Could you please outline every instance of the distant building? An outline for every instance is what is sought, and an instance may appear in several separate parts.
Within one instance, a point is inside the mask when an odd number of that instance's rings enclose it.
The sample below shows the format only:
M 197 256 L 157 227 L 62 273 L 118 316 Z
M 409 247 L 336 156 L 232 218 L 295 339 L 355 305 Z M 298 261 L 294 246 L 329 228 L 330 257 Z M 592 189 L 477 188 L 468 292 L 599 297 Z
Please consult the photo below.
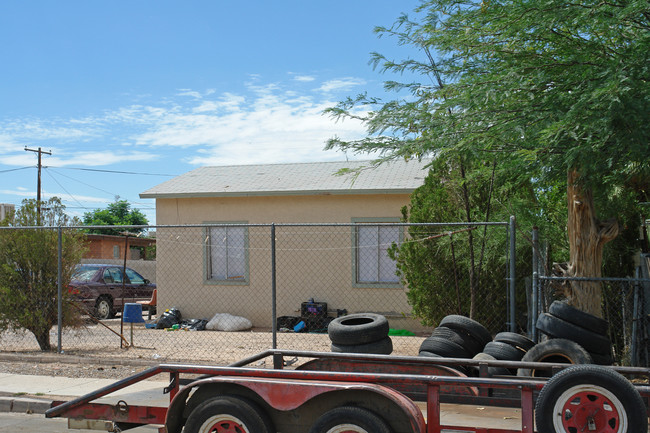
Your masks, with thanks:
M 124 236 L 93 234 L 86 234 L 88 250 L 83 258 L 86 259 L 97 259 L 118 260 L 124 258 L 125 238 Z M 152 259 L 152 257 L 147 257 L 147 247 L 155 246 L 157 240 L 149 238 L 128 237 L 128 243 L 129 253 L 127 260 L 145 260 Z
M 14 204 L 0 203 L 0 221 L 3 220 L 9 215 L 14 212 L 15 212 L 15 206 Z

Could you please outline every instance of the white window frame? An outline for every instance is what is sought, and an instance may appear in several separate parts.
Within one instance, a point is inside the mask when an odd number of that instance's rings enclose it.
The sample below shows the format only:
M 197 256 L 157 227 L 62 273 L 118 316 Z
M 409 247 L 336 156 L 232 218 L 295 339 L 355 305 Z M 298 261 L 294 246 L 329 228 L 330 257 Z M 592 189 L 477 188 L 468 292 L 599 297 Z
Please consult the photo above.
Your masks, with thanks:
M 249 285 L 249 231 L 247 226 L 243 226 L 247 222 L 213 222 L 205 228 L 204 280 L 206 284 L 227 285 Z M 224 240 L 226 243 L 226 257 L 225 262 L 227 267 L 229 259 L 230 250 L 227 243 L 229 238 L 228 231 L 233 229 L 237 231 L 243 230 L 243 249 L 241 266 L 244 272 L 237 272 L 237 275 L 229 275 L 229 269 L 224 272 L 225 278 L 216 277 L 213 272 L 214 261 L 212 260 L 213 233 L 212 229 L 225 229 L 226 233 Z
M 382 257 L 388 258 L 386 251 L 389 245 L 383 246 L 379 244 L 379 232 L 377 238 L 377 247 L 378 251 L 377 258 L 377 278 L 374 280 L 360 280 L 360 267 L 364 265 L 360 261 L 361 257 L 359 241 L 359 228 L 366 224 L 378 230 L 378 233 L 382 228 L 396 228 L 398 232 L 398 244 L 402 243 L 404 239 L 404 233 L 401 226 L 383 226 L 375 224 L 388 223 L 398 223 L 401 221 L 397 218 L 352 218 L 353 225 L 352 230 L 352 248 L 353 252 L 352 257 L 352 281 L 353 287 L 366 288 L 382 287 L 395 288 L 401 288 L 402 286 L 396 274 L 393 280 L 381 280 L 382 253 L 387 255 Z M 393 260 L 394 268 L 396 271 L 396 264 Z

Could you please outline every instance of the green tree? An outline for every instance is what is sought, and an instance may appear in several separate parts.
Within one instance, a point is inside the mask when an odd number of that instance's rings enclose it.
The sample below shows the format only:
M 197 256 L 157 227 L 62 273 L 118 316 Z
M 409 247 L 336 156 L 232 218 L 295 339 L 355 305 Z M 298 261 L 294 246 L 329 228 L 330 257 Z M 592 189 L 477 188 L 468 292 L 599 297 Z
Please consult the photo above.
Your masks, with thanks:
M 650 121 L 650 15 L 647 0 L 581 1 L 570 3 L 557 0 L 433 0 L 421 2 L 412 19 L 403 14 L 391 28 L 377 28 L 379 35 L 396 36 L 399 43 L 419 50 L 422 58 L 394 61 L 375 53 L 371 61 L 383 72 L 406 72 L 423 79 L 405 83 L 386 81 L 387 90 L 407 90 L 409 95 L 399 100 L 385 102 L 363 95 L 342 102 L 327 111 L 337 118 L 354 117 L 366 122 L 368 136 L 360 140 L 346 142 L 335 138 L 329 141 L 328 147 L 361 152 L 381 152 L 378 162 L 393 158 L 431 155 L 444 159 L 457 158 L 465 154 L 500 155 L 500 167 L 514 178 L 534 180 L 540 191 L 563 183 L 566 190 L 567 215 L 568 263 L 556 271 L 566 276 L 600 277 L 604 244 L 618 236 L 619 226 L 615 218 L 604 221 L 597 219 L 595 202 L 601 210 L 609 208 L 612 201 L 625 200 L 648 201 L 647 180 L 650 175 Z M 566 287 L 565 294 L 572 305 L 594 314 L 601 315 L 601 287 L 597 284 L 577 280 Z
M 6 227 L 0 229 L 0 330 L 13 329 L 23 329 L 33 333 L 42 351 L 51 350 L 50 329 L 58 323 L 58 228 L 79 224 L 78 220 L 69 218 L 64 212 L 65 208 L 58 198 L 53 198 L 41 204 L 40 221 L 44 228 L 30 228 L 38 225 L 38 203 L 34 200 L 24 200 L 13 218 L 6 219 L 1 224 Z M 72 229 L 62 229 L 62 285 L 67 286 L 74 269 L 81 259 L 84 249 L 84 236 L 80 231 Z M 72 327 L 81 326 L 81 312 L 69 301 L 67 290 L 63 290 L 63 325 Z
M 138 209 L 131 209 L 131 205 L 125 200 L 117 200 L 113 203 L 109 204 L 106 209 L 97 209 L 91 212 L 84 213 L 83 222 L 86 225 L 91 225 L 104 226 L 109 225 L 113 226 L 126 225 L 148 225 L 148 220 L 144 214 Z M 88 231 L 91 233 L 114 235 L 119 235 L 125 230 L 117 229 L 92 229 Z M 139 233 L 145 231 L 144 227 L 136 229 L 130 228 L 129 231 Z
M 397 262 L 398 275 L 409 288 L 407 295 L 413 314 L 428 326 L 434 326 L 445 316 L 451 314 L 464 314 L 477 320 L 497 332 L 507 311 L 504 277 L 508 261 L 508 230 L 503 227 L 476 226 L 476 222 L 507 221 L 510 215 L 508 204 L 513 197 L 528 196 L 526 201 L 531 201 L 530 189 L 512 186 L 507 180 L 496 178 L 498 161 L 494 157 L 492 161 L 471 159 L 467 154 L 462 160 L 434 160 L 423 185 L 413 192 L 409 206 L 402 209 L 403 221 L 413 223 L 444 222 L 467 222 L 467 226 L 452 226 L 436 227 L 417 225 L 408 226 L 409 241 L 392 247 L 388 252 Z M 521 242 L 517 256 L 523 259 L 530 257 L 530 248 Z

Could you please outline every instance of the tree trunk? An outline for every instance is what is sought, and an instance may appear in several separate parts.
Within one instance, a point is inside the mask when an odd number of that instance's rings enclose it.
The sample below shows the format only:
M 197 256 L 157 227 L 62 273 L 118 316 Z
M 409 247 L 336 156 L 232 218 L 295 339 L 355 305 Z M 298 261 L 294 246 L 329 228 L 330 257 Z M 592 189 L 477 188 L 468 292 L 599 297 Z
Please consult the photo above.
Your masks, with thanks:
M 568 206 L 568 222 L 567 227 L 570 250 L 570 259 L 567 267 L 561 271 L 562 276 L 596 278 L 601 277 L 602 257 L 604 244 L 618 236 L 618 224 L 615 219 L 601 222 L 596 218 L 592 190 L 583 187 L 579 178 L 579 174 L 575 169 L 568 172 L 567 192 Z M 602 317 L 602 290 L 600 282 L 582 281 L 572 281 L 564 287 L 564 293 L 568 300 L 569 304 L 585 312 Z
M 49 330 L 46 331 L 41 332 L 37 332 L 39 333 L 32 331 L 34 334 L 41 350 L 42 351 L 50 351 L 51 349 Z

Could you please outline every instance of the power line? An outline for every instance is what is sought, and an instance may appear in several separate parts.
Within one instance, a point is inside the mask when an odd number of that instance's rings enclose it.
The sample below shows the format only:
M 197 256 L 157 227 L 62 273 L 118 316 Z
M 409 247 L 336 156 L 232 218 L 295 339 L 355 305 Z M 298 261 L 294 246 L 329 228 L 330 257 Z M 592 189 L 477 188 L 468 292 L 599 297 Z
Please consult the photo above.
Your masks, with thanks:
M 0 173 L 4 173 L 16 171 L 31 168 L 33 168 L 33 166 L 25 166 L 27 167 L 13 168 L 15 169 L 0 170 Z
M 178 175 L 173 174 L 151 173 L 134 172 L 109 170 L 97 169 L 84 168 L 76 167 L 55 167 L 61 169 L 77 170 L 81 171 L 102 172 L 106 173 L 125 174 L 135 175 L 154 176 L 162 176 L 173 177 Z

